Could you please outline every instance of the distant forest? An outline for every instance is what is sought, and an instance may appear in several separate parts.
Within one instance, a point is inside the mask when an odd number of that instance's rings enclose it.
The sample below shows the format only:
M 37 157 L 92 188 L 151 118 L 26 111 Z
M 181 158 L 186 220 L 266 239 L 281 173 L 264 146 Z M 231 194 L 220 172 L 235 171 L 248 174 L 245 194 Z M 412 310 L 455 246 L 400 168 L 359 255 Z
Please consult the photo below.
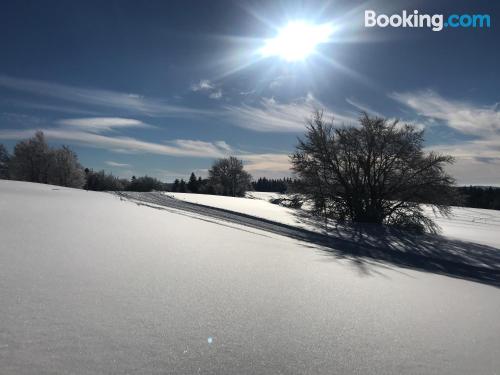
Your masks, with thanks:
M 271 192 L 284 193 L 289 192 L 289 189 L 293 182 L 292 178 L 274 179 L 270 179 L 263 177 L 265 178 L 259 178 L 255 181 L 252 182 L 252 186 L 253 190 L 261 192 Z
M 500 210 L 500 187 L 492 187 L 470 186 L 467 187 L 458 187 L 458 189 L 463 198 L 463 206 L 467 207 Z

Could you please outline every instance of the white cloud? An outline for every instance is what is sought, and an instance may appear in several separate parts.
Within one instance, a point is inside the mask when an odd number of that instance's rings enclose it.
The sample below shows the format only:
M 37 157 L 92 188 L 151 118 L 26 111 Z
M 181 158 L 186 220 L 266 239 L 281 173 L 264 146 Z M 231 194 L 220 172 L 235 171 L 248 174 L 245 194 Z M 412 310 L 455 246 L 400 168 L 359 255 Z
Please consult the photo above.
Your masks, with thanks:
M 209 98 L 218 100 L 218 99 L 222 98 L 222 92 L 219 88 L 219 90 L 214 91 L 209 94 Z
M 371 115 L 374 115 L 378 117 L 385 117 L 379 113 L 368 106 L 354 99 L 350 98 L 345 98 L 346 102 L 354 107 L 358 110 L 362 112 L 365 112 Z
M 214 143 L 195 140 L 175 140 L 163 143 L 157 143 L 144 141 L 130 137 L 115 136 L 115 137 L 77 130 L 70 130 L 62 128 L 50 128 L 48 129 L 4 130 L 0 130 L 0 139 L 22 139 L 31 137 L 38 130 L 42 130 L 48 139 L 70 142 L 113 151 L 127 153 L 145 153 L 183 157 L 208 157 L 217 158 L 226 156 L 228 152 L 227 147 L 221 147 L 220 141 Z
M 113 167 L 124 168 L 128 168 L 132 167 L 132 165 L 124 163 L 120 163 L 112 161 L 106 161 L 105 164 L 106 164 Z
M 388 118 L 379 112 L 373 109 L 369 106 L 360 102 L 355 99 L 350 98 L 346 98 L 346 102 L 361 112 L 365 112 L 371 116 L 375 116 L 383 118 L 386 118 L 389 123 L 391 123 L 397 120 L 398 122 L 396 128 L 401 128 L 406 124 L 410 124 L 418 130 L 423 130 L 426 126 L 424 123 L 413 120 L 409 120 L 405 119 L 392 117 L 393 118 Z
M 419 115 L 434 120 L 440 121 L 464 134 L 469 134 L 481 136 L 487 136 L 500 130 L 500 113 L 495 106 L 479 106 L 463 101 L 450 100 L 443 97 L 431 90 L 410 93 L 394 93 L 389 96 L 412 109 Z
M 195 92 L 200 91 L 207 91 L 212 90 L 215 88 L 214 86 L 210 81 L 206 79 L 202 79 L 197 83 L 191 85 L 191 90 Z
M 216 85 L 210 81 L 206 79 L 202 79 L 197 83 L 191 85 L 191 90 L 194 92 L 203 92 L 207 94 L 209 98 L 217 100 L 221 98 L 222 98 L 223 94 L 221 89 L 216 87 Z
M 224 141 L 217 141 L 213 143 L 219 148 L 228 152 L 229 153 L 233 151 L 230 145 L 229 145 Z
M 148 98 L 132 93 L 125 93 L 108 90 L 82 88 L 44 81 L 16 78 L 8 76 L 0 76 L 0 87 L 2 87 L 43 97 L 54 98 L 66 102 L 71 102 L 83 105 L 98 106 L 105 108 L 112 108 L 119 109 L 126 112 L 151 116 L 168 117 L 194 117 L 205 116 L 213 112 L 210 111 L 192 108 L 171 104 L 163 100 L 152 98 Z
M 225 141 L 208 142 L 196 140 L 192 140 L 179 139 L 168 143 L 170 143 L 181 150 L 191 153 L 194 155 L 199 154 L 215 157 L 222 157 L 227 155 L 231 151 L 231 147 L 224 142 Z
M 238 94 L 245 96 L 254 94 L 257 91 L 253 90 L 248 90 L 250 91 L 242 91 Z
M 6 99 L 0 99 L 4 103 L 10 106 L 33 109 L 37 110 L 55 112 L 65 113 L 75 115 L 97 116 L 99 113 L 95 111 L 88 110 L 79 108 L 72 106 L 66 105 L 56 105 L 50 104 L 40 103 L 36 101 L 26 100 Z
M 289 156 L 288 154 L 277 154 L 267 153 L 265 154 L 241 154 L 237 156 L 245 162 L 245 168 L 250 172 L 259 172 L 263 173 L 268 172 L 279 172 L 282 176 L 291 174 L 290 168 L 291 166 Z
M 79 118 L 58 120 L 58 124 L 66 126 L 76 128 L 92 132 L 99 132 L 110 131 L 114 129 L 123 128 L 152 128 L 154 127 L 143 122 L 135 119 L 116 117 L 94 117 L 90 118 Z
M 457 179 L 458 184 L 489 185 L 496 185 L 500 186 L 500 136 L 487 141 L 483 140 L 471 141 L 456 145 L 449 145 L 433 146 L 430 150 L 452 155 L 456 158 L 456 163 L 446 169 Z
M 477 136 L 476 140 L 463 141 L 452 144 L 445 143 L 429 147 L 427 151 L 435 151 L 451 155 L 456 158 L 456 163 L 448 169 L 460 184 L 478 184 L 487 185 L 500 184 L 500 113 L 496 105 L 488 106 L 480 106 L 467 102 L 447 99 L 431 90 L 412 93 L 392 93 L 391 97 L 415 111 L 418 115 L 422 116 L 435 123 L 440 122 L 464 134 Z
M 311 117 L 314 110 L 324 110 L 324 113 L 327 118 L 333 118 L 336 124 L 357 122 L 355 117 L 336 114 L 331 111 L 321 102 L 313 97 L 311 93 L 307 97 L 288 103 L 279 103 L 273 98 L 263 98 L 256 107 L 245 104 L 238 106 L 228 106 L 225 108 L 227 121 L 241 127 L 263 132 L 284 132 L 303 131 L 307 120 Z
M 430 90 L 413 93 L 392 93 L 391 97 L 411 108 L 418 114 L 427 118 L 432 122 L 440 122 L 464 134 L 471 135 L 475 135 L 477 139 L 470 141 L 465 141 L 454 144 L 443 144 L 431 147 L 451 154 L 457 158 L 466 159 L 483 158 L 484 160 L 491 159 L 500 158 L 500 114 L 495 105 L 491 106 L 477 106 L 467 102 L 450 100 L 445 98 Z

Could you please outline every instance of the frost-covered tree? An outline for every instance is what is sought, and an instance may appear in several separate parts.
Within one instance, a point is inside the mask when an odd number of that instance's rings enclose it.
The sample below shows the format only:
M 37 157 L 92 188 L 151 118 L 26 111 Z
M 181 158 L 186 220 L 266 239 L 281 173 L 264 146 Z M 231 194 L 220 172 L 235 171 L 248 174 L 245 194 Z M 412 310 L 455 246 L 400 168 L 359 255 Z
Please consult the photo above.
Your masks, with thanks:
M 1 145 L 0 143 L 0 179 L 8 179 L 9 177 L 9 168 L 10 156 L 7 150 L 2 143 Z
M 131 191 L 145 192 L 156 191 L 165 191 L 165 186 L 162 182 L 155 178 L 148 176 L 141 176 L 143 177 L 134 178 L 130 183 L 127 188 Z
M 128 181 L 120 179 L 112 174 L 108 174 L 103 170 L 96 172 L 92 170 L 86 169 L 86 181 L 84 187 L 86 190 L 101 191 L 121 191 L 128 187 Z
M 422 203 L 426 203 L 442 213 L 447 214 L 456 196 L 453 178 L 445 172 L 445 166 L 453 162 L 452 156 L 423 152 L 424 133 L 409 125 L 401 125 L 397 122 L 364 114 L 359 118 L 360 126 L 335 128 L 331 122 L 325 122 L 322 112 L 317 112 L 308 123 L 304 139 L 300 139 L 296 151 L 291 157 L 293 168 L 299 178 L 298 186 L 303 193 L 312 199 L 318 212 L 340 221 L 384 223 L 420 231 L 427 230 L 434 232 L 437 228 L 432 219 L 423 213 Z
M 209 183 L 217 194 L 232 196 L 244 196 L 251 183 L 251 175 L 243 169 L 243 162 L 232 156 L 232 157 L 220 159 L 214 162 L 209 171 Z
M 39 131 L 32 138 L 19 142 L 14 148 L 14 153 L 9 165 L 10 173 L 12 179 L 34 182 L 48 183 L 49 169 L 52 156 L 49 147 L 46 142 L 43 132 Z
M 45 139 L 44 133 L 38 130 L 32 138 L 17 143 L 14 149 L 14 154 L 10 161 L 9 166 L 10 175 L 12 179 L 34 182 L 52 184 L 62 186 L 81 188 L 85 181 L 83 169 L 79 162 L 76 154 L 69 147 L 65 146 L 61 148 L 55 149 L 50 148 Z
M 50 153 L 51 159 L 48 174 L 48 183 L 61 186 L 80 188 L 85 184 L 85 175 L 82 167 L 79 163 L 76 153 L 66 146 L 61 147 L 63 148 L 51 150 Z

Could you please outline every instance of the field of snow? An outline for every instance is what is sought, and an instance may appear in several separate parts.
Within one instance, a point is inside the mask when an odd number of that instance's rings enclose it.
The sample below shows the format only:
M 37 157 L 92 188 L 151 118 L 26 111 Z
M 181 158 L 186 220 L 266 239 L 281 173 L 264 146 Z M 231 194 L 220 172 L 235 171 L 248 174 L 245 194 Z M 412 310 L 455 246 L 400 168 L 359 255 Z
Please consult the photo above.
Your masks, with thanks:
M 285 224 L 299 227 L 311 230 L 316 230 L 304 220 L 296 216 L 296 210 L 270 203 L 269 199 L 280 196 L 279 194 L 269 193 L 263 193 L 251 192 L 246 198 L 186 193 L 177 193 L 167 192 L 165 195 L 187 202 L 205 205 L 211 207 L 215 207 L 241 213 Z
M 348 257 L 339 257 L 313 244 L 175 209 L 160 209 L 137 204 L 114 195 L 36 184 L 0 180 L 0 374 L 108 373 L 259 374 L 360 374 L 496 374 L 500 368 L 500 292 L 495 286 Z
M 281 196 L 277 193 L 255 192 L 248 192 L 246 198 L 237 198 L 220 196 L 184 193 L 169 193 L 167 195 L 183 201 L 229 210 L 310 230 L 317 231 L 323 231 L 322 226 L 312 220 L 306 215 L 301 215 L 302 210 L 291 209 L 270 203 L 269 200 Z M 434 216 L 432 210 L 428 209 L 428 215 L 434 218 L 442 230 L 442 235 L 450 238 L 473 242 L 496 247 L 500 247 L 500 211 L 459 207 L 454 207 L 450 217 Z

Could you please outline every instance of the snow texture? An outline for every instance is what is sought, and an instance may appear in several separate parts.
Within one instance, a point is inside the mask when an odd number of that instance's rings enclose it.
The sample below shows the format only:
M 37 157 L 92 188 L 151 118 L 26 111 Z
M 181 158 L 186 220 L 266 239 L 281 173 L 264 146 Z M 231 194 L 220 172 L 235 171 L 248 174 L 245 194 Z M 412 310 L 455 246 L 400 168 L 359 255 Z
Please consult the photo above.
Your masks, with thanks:
M 246 198 L 237 198 L 221 196 L 184 193 L 165 193 L 169 196 L 188 202 L 225 209 L 258 217 L 310 230 L 322 231 L 322 228 L 301 210 L 293 209 L 270 203 L 269 199 L 282 197 L 282 194 L 261 192 L 248 192 Z M 500 243 L 500 211 L 459 207 L 454 207 L 450 217 L 444 217 L 440 215 L 435 215 L 430 208 L 426 208 L 428 215 L 436 220 L 442 231 L 441 234 L 447 237 L 460 240 L 469 241 L 499 247 Z
M 350 257 L 340 257 L 318 245 L 180 209 L 151 207 L 109 194 L 12 181 L 0 181 L 0 374 L 93 374 L 97 373 L 262 374 L 360 374 L 495 374 L 500 368 L 500 295 L 498 287 L 492 285 Z M 484 223 L 463 221 L 460 226 L 473 232 Z

